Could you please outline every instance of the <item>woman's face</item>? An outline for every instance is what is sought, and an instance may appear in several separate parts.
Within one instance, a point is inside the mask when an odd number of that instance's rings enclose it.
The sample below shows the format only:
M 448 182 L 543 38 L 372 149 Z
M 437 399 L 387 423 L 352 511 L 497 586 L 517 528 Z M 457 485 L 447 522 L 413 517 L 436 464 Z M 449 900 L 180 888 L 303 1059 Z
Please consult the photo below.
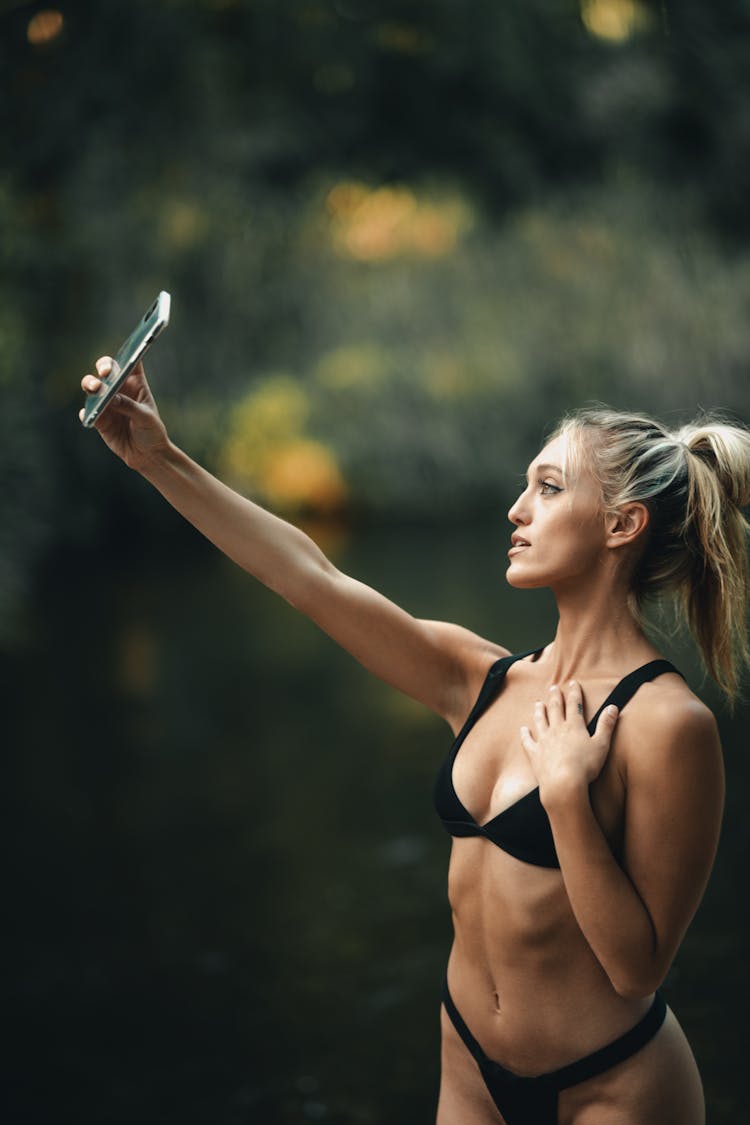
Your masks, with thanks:
M 599 570 L 606 556 L 605 542 L 606 534 L 598 482 L 584 466 L 572 479 L 564 482 L 562 469 L 565 464 L 569 438 L 563 435 L 549 442 L 529 466 L 526 488 L 509 510 L 508 517 L 515 526 L 506 577 L 511 586 L 522 588 L 550 587 L 559 589 L 584 582 Z

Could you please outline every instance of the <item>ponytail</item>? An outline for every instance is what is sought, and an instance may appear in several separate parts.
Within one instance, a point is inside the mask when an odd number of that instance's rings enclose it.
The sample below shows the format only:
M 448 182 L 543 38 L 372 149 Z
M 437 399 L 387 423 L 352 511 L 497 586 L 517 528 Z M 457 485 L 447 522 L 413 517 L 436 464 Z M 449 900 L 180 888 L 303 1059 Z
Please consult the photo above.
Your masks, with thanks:
M 684 581 L 678 585 L 677 595 L 684 616 L 701 651 L 706 667 L 733 704 L 737 697 L 742 667 L 750 664 L 750 648 L 747 635 L 747 606 L 750 593 L 750 568 L 747 555 L 747 539 L 750 526 L 741 509 L 750 503 L 750 433 L 739 427 L 708 419 L 682 427 L 675 436 L 685 446 L 688 477 L 688 498 L 684 534 L 688 547 L 700 562 L 691 581 Z
M 733 706 L 738 697 L 742 670 L 750 665 L 747 625 L 750 579 L 747 548 L 750 525 L 740 510 L 750 503 L 750 430 L 708 414 L 673 433 L 648 416 L 603 409 L 584 409 L 564 417 L 552 436 L 570 436 L 571 465 L 585 464 L 600 484 L 605 514 L 612 514 L 625 504 L 636 501 L 646 504 L 650 514 L 649 537 L 634 572 L 629 599 L 633 614 L 642 624 L 645 602 L 668 592 L 675 595 L 676 604 L 698 646 L 706 668 Z

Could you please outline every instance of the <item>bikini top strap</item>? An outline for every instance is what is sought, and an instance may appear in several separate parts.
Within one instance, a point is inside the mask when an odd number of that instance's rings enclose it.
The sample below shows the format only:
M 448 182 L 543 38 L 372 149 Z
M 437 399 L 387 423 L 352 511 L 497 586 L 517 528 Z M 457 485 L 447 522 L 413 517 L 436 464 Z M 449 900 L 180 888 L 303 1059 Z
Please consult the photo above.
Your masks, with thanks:
M 498 690 L 508 669 L 513 663 L 530 655 L 539 653 L 543 651 L 543 647 L 516 654 L 511 654 L 498 660 L 490 666 L 477 698 L 464 724 L 456 738 L 454 745 L 456 751 L 471 728 L 485 709 Z
M 647 663 L 625 676 L 613 689 L 604 701 L 588 725 L 589 734 L 593 735 L 599 718 L 601 714 L 607 706 L 614 704 L 621 710 L 643 683 L 648 682 L 663 674 L 671 672 L 679 675 L 684 679 L 683 674 L 669 661 L 662 659 L 658 659 Z
M 520 653 L 510 654 L 498 660 L 490 666 L 483 685 L 482 690 L 490 683 L 504 677 L 510 667 L 516 662 L 528 656 L 542 652 L 544 648 L 538 648 Z

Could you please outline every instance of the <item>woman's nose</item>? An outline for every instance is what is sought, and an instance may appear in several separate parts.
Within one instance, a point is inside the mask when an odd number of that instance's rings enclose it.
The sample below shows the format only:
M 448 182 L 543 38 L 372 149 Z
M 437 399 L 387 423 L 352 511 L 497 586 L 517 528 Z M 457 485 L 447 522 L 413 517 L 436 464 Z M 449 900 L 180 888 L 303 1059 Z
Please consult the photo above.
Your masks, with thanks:
M 524 522 L 522 504 L 521 505 L 522 497 L 521 495 L 513 504 L 508 511 L 508 520 L 517 526 Z

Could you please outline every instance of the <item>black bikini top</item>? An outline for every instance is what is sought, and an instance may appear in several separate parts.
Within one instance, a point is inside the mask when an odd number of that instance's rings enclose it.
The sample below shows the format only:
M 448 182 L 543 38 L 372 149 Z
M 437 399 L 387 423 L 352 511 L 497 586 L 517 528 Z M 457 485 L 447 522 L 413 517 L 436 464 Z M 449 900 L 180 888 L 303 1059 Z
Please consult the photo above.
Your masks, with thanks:
M 547 868 L 560 868 L 550 823 L 536 787 L 484 824 L 478 824 L 459 799 L 452 781 L 453 766 L 460 747 L 473 726 L 499 692 L 509 667 L 516 661 L 544 650 L 538 649 L 502 658 L 490 667 L 477 699 L 438 774 L 434 792 L 435 808 L 447 831 L 454 837 L 483 836 L 520 861 Z M 660 659 L 649 662 L 625 676 L 610 693 L 588 725 L 589 734 L 593 735 L 599 716 L 607 705 L 614 704 L 621 710 L 642 684 L 668 672 L 681 673 L 668 661 Z

